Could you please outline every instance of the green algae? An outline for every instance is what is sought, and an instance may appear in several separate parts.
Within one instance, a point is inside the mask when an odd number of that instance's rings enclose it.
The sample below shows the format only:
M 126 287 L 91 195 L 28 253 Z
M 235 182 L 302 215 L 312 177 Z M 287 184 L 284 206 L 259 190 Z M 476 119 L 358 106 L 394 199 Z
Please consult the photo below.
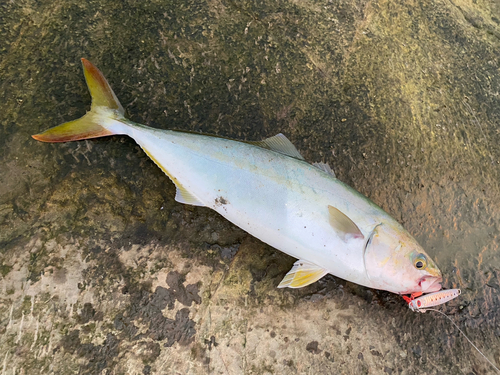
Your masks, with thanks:
M 4 277 L 12 270 L 12 266 L 7 265 L 5 264 L 1 264 L 0 267 L 0 274 Z

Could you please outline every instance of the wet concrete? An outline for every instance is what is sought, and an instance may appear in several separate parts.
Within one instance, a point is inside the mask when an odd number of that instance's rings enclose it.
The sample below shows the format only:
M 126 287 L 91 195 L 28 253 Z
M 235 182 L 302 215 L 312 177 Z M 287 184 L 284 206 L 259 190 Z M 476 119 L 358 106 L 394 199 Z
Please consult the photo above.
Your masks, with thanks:
M 345 374 L 490 373 L 492 369 L 442 316 L 433 313 L 417 314 L 408 310 L 399 296 L 360 287 L 329 276 L 302 290 L 275 289 L 295 260 L 257 241 L 206 208 L 182 206 L 174 201 L 175 187 L 131 140 L 121 137 L 52 145 L 35 142 L 29 135 L 83 115 L 90 104 L 79 61 L 84 56 L 102 69 L 132 120 L 160 128 L 177 128 L 254 141 L 283 132 L 310 162 L 327 161 L 339 177 L 386 209 L 417 238 L 443 271 L 446 287 L 462 287 L 463 295 L 443 308 L 496 365 L 500 365 L 499 317 L 500 155 L 500 7 L 495 0 L 411 1 L 268 1 L 154 1 L 146 2 L 101 1 L 1 2 L 0 36 L 0 367 L 5 374 L 83 373 L 142 374 L 286 374 L 341 373 Z

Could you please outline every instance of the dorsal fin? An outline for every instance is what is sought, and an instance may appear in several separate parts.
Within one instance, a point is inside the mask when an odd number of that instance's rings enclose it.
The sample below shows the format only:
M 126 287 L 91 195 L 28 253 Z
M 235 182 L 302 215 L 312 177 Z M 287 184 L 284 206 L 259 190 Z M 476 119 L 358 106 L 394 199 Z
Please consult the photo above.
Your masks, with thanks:
M 283 134 L 279 133 L 279 134 L 261 141 L 252 141 L 248 143 L 264 148 L 301 160 L 305 160 L 296 148 Z
M 317 163 L 313 163 L 312 165 L 327 173 L 336 178 L 334 171 L 333 171 L 329 165 L 329 164 L 321 162 L 315 162 Z

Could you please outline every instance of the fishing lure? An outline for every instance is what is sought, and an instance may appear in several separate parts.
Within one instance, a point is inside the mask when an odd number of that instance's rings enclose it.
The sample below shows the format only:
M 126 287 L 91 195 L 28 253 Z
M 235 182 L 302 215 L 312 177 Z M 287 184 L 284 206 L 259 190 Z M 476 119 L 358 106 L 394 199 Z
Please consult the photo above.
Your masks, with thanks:
M 408 303 L 409 308 L 413 311 L 422 312 L 423 314 L 426 310 L 428 308 L 440 305 L 445 303 L 457 297 L 461 294 L 461 289 L 448 289 L 432 293 L 423 295 L 417 298 L 411 297 L 403 297 Z
M 420 293 L 413 293 L 410 297 L 402 296 L 408 304 L 410 310 L 424 313 L 428 310 L 436 312 L 447 318 L 458 330 L 465 338 L 478 352 L 498 373 L 500 373 L 500 369 L 493 364 L 471 340 L 466 335 L 452 319 L 444 313 L 431 307 L 443 304 L 459 296 L 461 293 L 461 289 L 449 289 L 423 295 Z

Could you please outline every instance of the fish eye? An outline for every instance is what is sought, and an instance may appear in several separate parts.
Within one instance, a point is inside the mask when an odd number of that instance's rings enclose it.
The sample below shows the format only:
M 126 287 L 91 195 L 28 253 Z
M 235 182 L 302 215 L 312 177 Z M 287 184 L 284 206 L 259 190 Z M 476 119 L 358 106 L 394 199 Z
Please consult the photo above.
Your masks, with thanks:
M 424 254 L 420 254 L 415 258 L 414 263 L 415 268 L 421 270 L 426 268 L 427 264 L 427 260 Z

